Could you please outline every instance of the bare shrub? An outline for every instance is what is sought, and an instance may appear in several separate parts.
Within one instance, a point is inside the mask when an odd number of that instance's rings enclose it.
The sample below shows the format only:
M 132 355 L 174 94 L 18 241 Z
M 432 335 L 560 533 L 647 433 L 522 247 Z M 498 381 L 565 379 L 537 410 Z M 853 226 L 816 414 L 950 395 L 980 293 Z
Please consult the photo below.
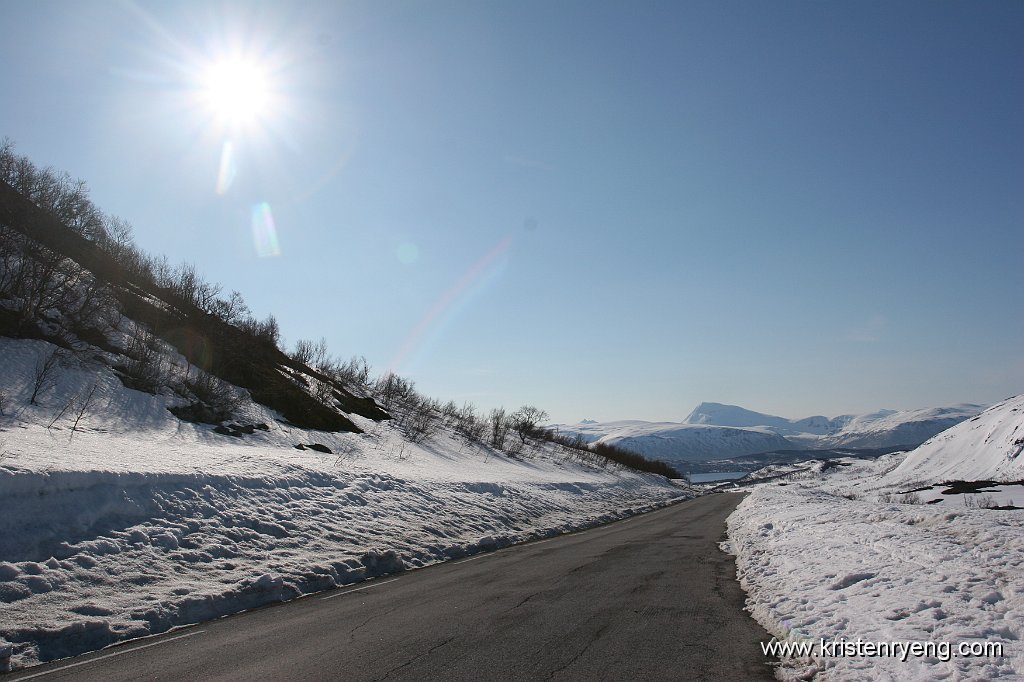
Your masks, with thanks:
M 301 339 L 297 340 L 294 348 L 290 355 L 292 359 L 310 368 L 316 368 L 325 363 L 329 356 L 327 350 L 326 340 L 322 338 L 317 342 Z
M 329 407 L 333 406 L 334 400 L 333 396 L 335 388 L 333 384 L 329 381 L 325 381 L 314 377 L 311 385 L 312 393 L 317 400 L 323 404 Z
M 409 407 L 409 417 L 407 434 L 412 442 L 420 442 L 433 434 L 437 427 L 439 409 L 436 401 L 418 395 Z
M 379 377 L 373 388 L 373 394 L 382 401 L 385 409 L 390 409 L 397 404 L 403 404 L 414 391 L 414 382 L 399 376 L 391 371 Z
M 439 412 L 441 417 L 446 425 L 454 427 L 457 424 L 459 408 L 453 400 L 450 400 L 439 407 Z
M 127 380 L 126 385 L 130 388 L 154 394 L 167 384 L 168 367 L 167 362 L 160 350 L 158 339 L 147 329 L 140 325 L 135 325 L 133 332 L 129 340 L 126 353 L 128 360 L 122 369 Z
M 221 421 L 230 417 L 241 405 L 242 399 L 234 387 L 212 374 L 195 367 L 190 367 L 184 381 L 184 386 L 198 400 L 212 410 L 214 419 Z
M 265 343 L 270 346 L 278 349 L 281 344 L 281 339 L 280 328 L 275 316 L 270 314 L 262 322 L 251 317 L 245 319 L 239 322 L 237 326 L 245 332 L 254 338 Z
M 365 390 L 370 389 L 370 367 L 365 357 L 361 356 L 354 356 L 343 363 L 336 363 L 333 368 L 333 375 L 344 385 L 355 386 Z
M 455 417 L 456 421 L 456 430 L 466 438 L 470 443 L 481 443 L 487 426 L 485 421 L 477 415 L 475 406 L 471 402 L 466 402 L 459 410 Z

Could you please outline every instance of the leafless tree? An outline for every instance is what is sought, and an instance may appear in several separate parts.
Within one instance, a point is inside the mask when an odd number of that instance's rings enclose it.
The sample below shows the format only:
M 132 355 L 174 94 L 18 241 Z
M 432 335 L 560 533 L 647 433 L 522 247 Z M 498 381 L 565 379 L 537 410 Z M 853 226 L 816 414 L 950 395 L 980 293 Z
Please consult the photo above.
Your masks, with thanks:
M 251 314 L 241 294 L 237 291 L 232 291 L 228 299 L 217 299 L 214 303 L 212 313 L 223 321 L 229 324 L 236 325 Z
M 492 447 L 498 450 L 504 449 L 509 431 L 510 427 L 510 422 L 504 408 L 494 408 L 489 414 L 488 419 L 490 426 L 490 443 Z
M 56 380 L 56 370 L 60 363 L 63 356 L 63 351 L 59 348 L 54 348 L 49 352 L 43 354 L 37 361 L 33 377 L 32 391 L 29 403 L 36 406 L 39 395 L 53 386 Z
M 88 390 L 78 396 L 77 399 L 79 409 L 76 415 L 71 431 L 75 432 L 79 423 L 90 406 L 94 397 L 98 386 L 97 382 L 93 382 Z
M 547 412 L 541 409 L 531 405 L 524 405 L 510 416 L 511 424 L 516 433 L 520 437 L 521 445 L 525 446 L 529 437 L 533 436 L 537 433 L 540 424 L 547 420 L 549 416 Z
M 106 216 L 103 225 L 103 238 L 99 243 L 101 248 L 115 258 L 118 262 L 122 262 L 130 249 L 134 245 L 133 236 L 133 229 L 130 223 L 122 218 L 114 216 Z
M 46 428 L 51 429 L 57 421 L 59 421 L 75 403 L 75 396 L 70 396 L 65 402 L 63 406 L 56 414 Z
M 166 289 L 173 287 L 174 275 L 174 270 L 169 261 L 166 255 L 161 255 L 151 259 L 150 266 L 153 276 L 153 281 L 157 286 Z
M 14 170 L 17 160 L 17 155 L 14 149 L 14 142 L 8 137 L 4 137 L 0 142 L 0 179 L 13 186 L 13 181 Z
M 73 312 L 87 299 L 89 291 L 97 292 L 99 286 L 92 275 L 70 260 L 20 233 L 5 227 L 0 227 L 0 296 L 15 302 L 17 314 L 21 323 L 26 324 L 50 319 L 57 313 L 65 314 Z M 84 291 L 87 298 L 83 300 Z

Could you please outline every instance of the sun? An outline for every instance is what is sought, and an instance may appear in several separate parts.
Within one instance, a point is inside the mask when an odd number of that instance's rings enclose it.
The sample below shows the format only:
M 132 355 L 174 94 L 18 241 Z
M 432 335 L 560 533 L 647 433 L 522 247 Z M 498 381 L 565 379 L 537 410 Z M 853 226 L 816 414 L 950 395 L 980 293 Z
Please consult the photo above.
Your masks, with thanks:
M 201 85 L 201 95 L 207 108 L 223 123 L 231 125 L 242 125 L 256 122 L 267 115 L 271 102 L 271 88 L 266 69 L 256 61 L 239 58 L 230 58 L 211 63 L 203 71 Z

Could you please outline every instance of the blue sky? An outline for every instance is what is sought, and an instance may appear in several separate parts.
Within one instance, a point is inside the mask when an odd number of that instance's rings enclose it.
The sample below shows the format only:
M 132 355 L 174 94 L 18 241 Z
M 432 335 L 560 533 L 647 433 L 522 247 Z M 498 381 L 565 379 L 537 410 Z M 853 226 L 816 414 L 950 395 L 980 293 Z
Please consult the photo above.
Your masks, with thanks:
M 288 341 L 324 336 L 336 356 L 365 355 L 377 370 L 393 368 L 433 396 L 485 406 L 538 404 L 555 418 L 680 420 L 701 400 L 733 403 L 790 417 L 995 400 L 1024 390 L 1024 199 L 1024 5 L 1016 2 L 312 2 L 278 3 L 9 1 L 0 4 L 0 130 L 22 154 L 86 180 L 99 207 L 130 221 L 144 250 L 195 263 L 207 278 L 242 292 L 259 317 L 274 312 Z M 201 95 L 204 73 L 227 56 L 256 66 L 268 90 L 266 109 L 245 124 L 225 124 Z M 277 255 L 253 238 L 253 208 L 266 204 L 277 234 Z M 230 139 L 235 174 L 218 188 L 218 170 Z

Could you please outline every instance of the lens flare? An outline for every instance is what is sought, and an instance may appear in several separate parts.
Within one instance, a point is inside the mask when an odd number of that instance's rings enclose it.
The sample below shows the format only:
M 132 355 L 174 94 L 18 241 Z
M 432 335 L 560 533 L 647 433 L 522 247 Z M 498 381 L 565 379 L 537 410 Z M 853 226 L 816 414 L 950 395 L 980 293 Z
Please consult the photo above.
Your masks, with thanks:
M 235 160 L 234 149 L 232 141 L 228 140 L 223 143 L 217 178 L 216 189 L 217 194 L 224 195 L 230 188 L 233 183 L 237 173 L 237 166 Z
M 419 249 L 416 244 L 409 242 L 403 242 L 398 245 L 396 254 L 399 261 L 405 265 L 409 265 L 417 261 L 419 257 Z
M 251 220 L 253 240 L 257 255 L 262 258 L 271 257 L 280 255 L 277 233 L 270 205 L 265 201 L 253 207 Z
M 513 240 L 505 238 L 470 267 L 433 305 L 421 319 L 390 364 L 387 371 L 394 372 L 423 342 L 428 333 L 448 311 L 452 310 L 460 301 L 464 300 L 474 284 L 484 278 L 493 270 L 499 258 L 507 252 Z

